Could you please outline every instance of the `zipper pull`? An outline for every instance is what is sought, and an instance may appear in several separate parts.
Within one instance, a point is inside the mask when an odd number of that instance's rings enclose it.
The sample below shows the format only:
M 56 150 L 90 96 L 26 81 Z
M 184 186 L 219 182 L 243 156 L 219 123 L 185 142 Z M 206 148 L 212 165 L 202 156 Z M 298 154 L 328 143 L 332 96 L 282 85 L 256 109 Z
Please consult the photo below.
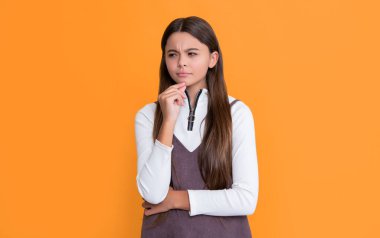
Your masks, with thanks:
M 191 111 L 190 109 L 190 113 L 188 117 L 188 121 L 190 122 L 194 122 L 195 120 L 195 116 L 192 109 Z

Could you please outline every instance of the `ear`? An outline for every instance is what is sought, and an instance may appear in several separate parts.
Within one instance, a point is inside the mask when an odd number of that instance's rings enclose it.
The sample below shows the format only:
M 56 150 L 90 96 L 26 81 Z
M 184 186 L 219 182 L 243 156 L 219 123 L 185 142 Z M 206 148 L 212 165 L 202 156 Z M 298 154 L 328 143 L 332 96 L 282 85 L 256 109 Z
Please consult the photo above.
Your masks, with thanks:
M 219 56 L 218 52 L 216 51 L 215 51 L 211 53 L 210 58 L 209 68 L 213 68 L 217 63 Z

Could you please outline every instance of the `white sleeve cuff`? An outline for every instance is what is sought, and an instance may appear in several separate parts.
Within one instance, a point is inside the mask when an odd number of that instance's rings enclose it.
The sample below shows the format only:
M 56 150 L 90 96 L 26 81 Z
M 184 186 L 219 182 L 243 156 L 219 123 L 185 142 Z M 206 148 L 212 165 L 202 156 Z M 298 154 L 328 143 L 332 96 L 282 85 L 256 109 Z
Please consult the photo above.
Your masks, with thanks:
M 194 193 L 196 191 L 191 190 L 187 190 L 188 192 L 189 198 L 189 202 L 190 206 L 189 215 L 192 216 L 198 215 L 197 211 L 197 207 L 195 198 Z
M 171 152 L 173 150 L 174 146 L 173 144 L 171 147 L 170 147 L 162 143 L 157 139 L 156 138 L 155 143 L 156 145 L 165 150 L 169 152 Z

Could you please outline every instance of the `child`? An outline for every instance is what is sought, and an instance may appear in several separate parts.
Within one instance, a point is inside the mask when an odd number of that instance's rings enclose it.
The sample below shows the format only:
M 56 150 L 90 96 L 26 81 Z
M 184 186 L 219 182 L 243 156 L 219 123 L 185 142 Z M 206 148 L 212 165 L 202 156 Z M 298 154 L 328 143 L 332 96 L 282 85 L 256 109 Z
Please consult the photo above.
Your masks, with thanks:
M 247 216 L 253 214 L 256 208 L 258 196 L 258 173 L 254 121 L 250 108 L 242 102 L 228 95 L 224 79 L 222 54 L 215 34 L 211 26 L 202 18 L 192 16 L 185 18 L 179 18 L 172 21 L 165 30 L 161 42 L 162 56 L 160 68 L 160 79 L 158 101 L 146 105 L 137 112 L 135 119 L 135 132 L 138 158 L 137 175 L 136 179 L 138 190 L 143 199 L 144 212 L 141 237 L 157 238 L 176 237 L 202 237 L 213 238 L 236 237 L 241 238 L 252 237 Z

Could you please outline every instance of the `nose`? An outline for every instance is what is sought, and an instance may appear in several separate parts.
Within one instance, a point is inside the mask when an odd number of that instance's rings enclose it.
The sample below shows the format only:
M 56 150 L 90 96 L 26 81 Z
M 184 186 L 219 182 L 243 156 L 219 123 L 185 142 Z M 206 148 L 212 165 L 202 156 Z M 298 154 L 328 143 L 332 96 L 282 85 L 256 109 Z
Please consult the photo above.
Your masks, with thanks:
M 183 56 L 180 56 L 178 60 L 178 65 L 179 67 L 184 66 L 186 66 L 185 60 Z

